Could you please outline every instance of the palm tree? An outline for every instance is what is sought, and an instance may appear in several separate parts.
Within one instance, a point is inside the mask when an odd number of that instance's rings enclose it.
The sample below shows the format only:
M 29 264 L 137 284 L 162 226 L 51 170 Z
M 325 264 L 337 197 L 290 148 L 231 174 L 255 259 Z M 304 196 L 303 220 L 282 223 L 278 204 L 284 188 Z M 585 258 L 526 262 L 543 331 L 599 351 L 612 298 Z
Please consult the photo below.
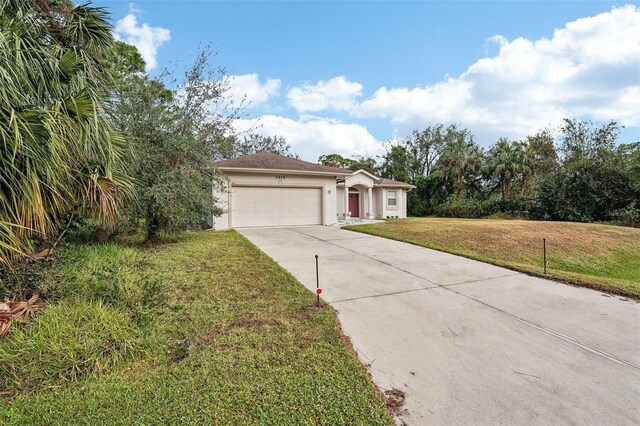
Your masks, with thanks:
M 114 40 L 103 9 L 80 5 L 76 6 L 69 0 L 0 0 L 0 264 L 7 264 L 13 253 L 26 251 L 29 237 L 46 238 L 56 231 L 65 215 L 77 209 L 93 210 L 105 221 L 112 220 L 117 213 L 119 196 L 129 188 L 122 169 L 126 147 L 124 139 L 112 129 L 103 109 L 108 81 L 99 61 Z
M 461 197 L 465 184 L 465 178 L 468 174 L 477 172 L 480 168 L 480 163 L 482 156 L 482 150 L 477 146 L 473 140 L 469 140 L 465 137 L 457 137 L 453 140 L 448 142 L 444 150 L 440 160 L 445 172 L 445 174 L 448 178 L 453 180 L 454 193 L 457 197 Z
M 526 178 L 532 173 L 532 168 L 523 143 L 516 141 L 511 142 L 505 138 L 500 138 L 496 144 L 489 150 L 486 165 L 487 174 L 498 178 L 500 182 L 502 198 L 504 200 L 513 200 L 513 183 L 520 178 L 523 189 L 524 187 Z

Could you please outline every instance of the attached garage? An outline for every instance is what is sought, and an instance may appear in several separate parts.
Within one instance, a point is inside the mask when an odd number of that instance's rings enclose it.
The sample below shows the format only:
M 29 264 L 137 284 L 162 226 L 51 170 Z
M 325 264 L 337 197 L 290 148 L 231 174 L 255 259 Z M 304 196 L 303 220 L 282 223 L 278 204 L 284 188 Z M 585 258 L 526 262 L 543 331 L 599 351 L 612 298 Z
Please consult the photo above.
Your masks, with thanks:
M 285 226 L 333 225 L 342 220 L 357 218 L 406 217 L 406 194 L 413 186 L 405 183 L 379 178 L 363 170 L 354 171 L 312 163 L 267 152 L 259 153 L 221 161 L 214 164 L 222 174 L 223 179 L 214 181 L 212 194 L 221 212 L 216 216 L 211 216 L 212 229 L 223 230 L 231 228 Z
M 230 208 L 233 227 L 279 226 L 300 225 L 318 225 L 323 223 L 322 188 L 274 187 L 236 186 L 231 189 Z

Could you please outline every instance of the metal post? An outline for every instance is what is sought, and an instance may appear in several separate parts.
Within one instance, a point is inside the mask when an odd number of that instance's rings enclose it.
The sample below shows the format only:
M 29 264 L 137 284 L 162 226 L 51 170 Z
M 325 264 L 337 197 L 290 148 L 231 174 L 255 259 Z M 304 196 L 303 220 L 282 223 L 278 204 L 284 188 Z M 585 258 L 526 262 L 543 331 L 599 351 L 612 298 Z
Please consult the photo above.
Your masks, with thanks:
M 318 260 L 318 256 L 316 253 L 315 257 L 316 267 L 316 280 L 317 284 L 316 288 L 319 289 L 319 273 Z M 318 292 L 316 290 L 317 300 L 317 307 L 320 307 L 320 296 Z
M 547 273 L 547 266 L 546 247 L 546 238 L 543 238 L 543 253 L 544 271 L 544 275 L 548 274 Z

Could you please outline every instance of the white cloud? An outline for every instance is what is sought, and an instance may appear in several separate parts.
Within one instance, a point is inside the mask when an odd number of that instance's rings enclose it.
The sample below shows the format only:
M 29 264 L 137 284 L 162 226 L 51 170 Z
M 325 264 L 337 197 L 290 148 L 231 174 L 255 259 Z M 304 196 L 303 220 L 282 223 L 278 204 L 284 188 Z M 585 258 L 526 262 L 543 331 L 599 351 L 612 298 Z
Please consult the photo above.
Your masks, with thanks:
M 555 30 L 552 37 L 532 41 L 521 37 L 511 41 L 498 35 L 488 40 L 498 45 L 500 51 L 494 56 L 481 59 L 473 64 L 460 76 L 422 87 L 406 88 L 380 88 L 369 98 L 350 111 L 354 116 L 388 118 L 405 131 L 434 122 L 456 122 L 468 127 L 477 134 L 521 137 L 546 125 L 556 125 L 564 117 L 573 116 L 601 120 L 615 119 L 623 125 L 640 126 L 640 72 L 640 10 L 635 6 L 630 5 L 594 16 L 570 22 L 564 28 Z
M 250 129 L 254 132 L 267 136 L 277 135 L 282 136 L 291 144 L 293 151 L 307 161 L 316 162 L 320 155 L 332 153 L 338 153 L 345 156 L 356 154 L 364 154 L 377 155 L 381 148 L 381 142 L 377 140 L 362 125 L 343 123 L 337 120 L 315 117 L 306 117 L 296 120 L 290 118 L 272 115 L 265 115 L 257 119 L 244 119 L 236 121 L 236 128 L 240 131 L 246 131 Z
M 132 2 L 130 5 L 130 13 L 116 23 L 115 32 L 115 38 L 137 47 L 146 63 L 146 70 L 149 71 L 157 67 L 157 49 L 172 38 L 169 30 L 161 27 L 151 27 L 146 23 L 138 24 L 137 14 L 141 13 Z
M 356 100 L 362 93 L 362 84 L 355 82 L 351 82 L 342 76 L 338 76 L 326 81 L 320 81 L 314 85 L 305 85 L 301 87 L 295 87 L 288 91 L 287 97 L 290 105 L 299 112 L 315 112 L 327 109 L 340 110 L 348 110 L 353 108 L 356 104 Z
M 280 79 L 268 79 L 262 84 L 257 73 L 248 74 L 228 77 L 229 89 L 226 95 L 237 105 L 244 100 L 246 95 L 246 103 L 248 108 L 255 107 L 265 103 L 271 98 L 279 95 L 281 84 Z

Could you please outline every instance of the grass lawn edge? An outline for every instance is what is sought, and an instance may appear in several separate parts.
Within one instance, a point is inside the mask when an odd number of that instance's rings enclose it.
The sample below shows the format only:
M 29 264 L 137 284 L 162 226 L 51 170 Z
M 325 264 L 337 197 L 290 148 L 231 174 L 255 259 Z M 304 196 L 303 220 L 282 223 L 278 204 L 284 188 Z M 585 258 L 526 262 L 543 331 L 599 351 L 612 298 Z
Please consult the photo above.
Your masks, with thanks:
M 535 277 L 575 287 L 588 289 L 602 292 L 613 295 L 621 296 L 635 300 L 640 302 L 640 295 L 634 293 L 608 284 L 585 280 L 582 276 L 573 279 L 551 273 L 546 275 L 528 267 L 483 257 L 460 251 L 452 250 L 419 244 L 404 238 L 396 238 L 389 236 L 383 236 L 370 231 L 364 227 L 365 225 L 350 225 L 340 228 L 346 230 L 402 242 L 416 246 L 438 251 L 501 267 Z M 566 271 L 565 274 L 572 274 Z
M 345 334 L 337 311 L 327 302 L 321 299 L 321 307 L 315 309 L 329 309 L 334 317 L 336 330 L 343 345 L 357 363 L 364 374 L 367 378 L 377 395 L 384 405 L 391 420 L 393 423 L 400 407 L 396 405 L 384 394 L 383 390 L 375 382 L 372 377 L 371 372 L 367 365 L 360 358 L 356 350 L 350 337 Z M 292 280 L 296 282 L 301 287 L 315 297 L 315 293 L 305 286 L 295 277 L 270 256 L 243 235 L 234 230 L 232 230 L 236 233 L 273 262 L 281 271 L 290 276 Z

